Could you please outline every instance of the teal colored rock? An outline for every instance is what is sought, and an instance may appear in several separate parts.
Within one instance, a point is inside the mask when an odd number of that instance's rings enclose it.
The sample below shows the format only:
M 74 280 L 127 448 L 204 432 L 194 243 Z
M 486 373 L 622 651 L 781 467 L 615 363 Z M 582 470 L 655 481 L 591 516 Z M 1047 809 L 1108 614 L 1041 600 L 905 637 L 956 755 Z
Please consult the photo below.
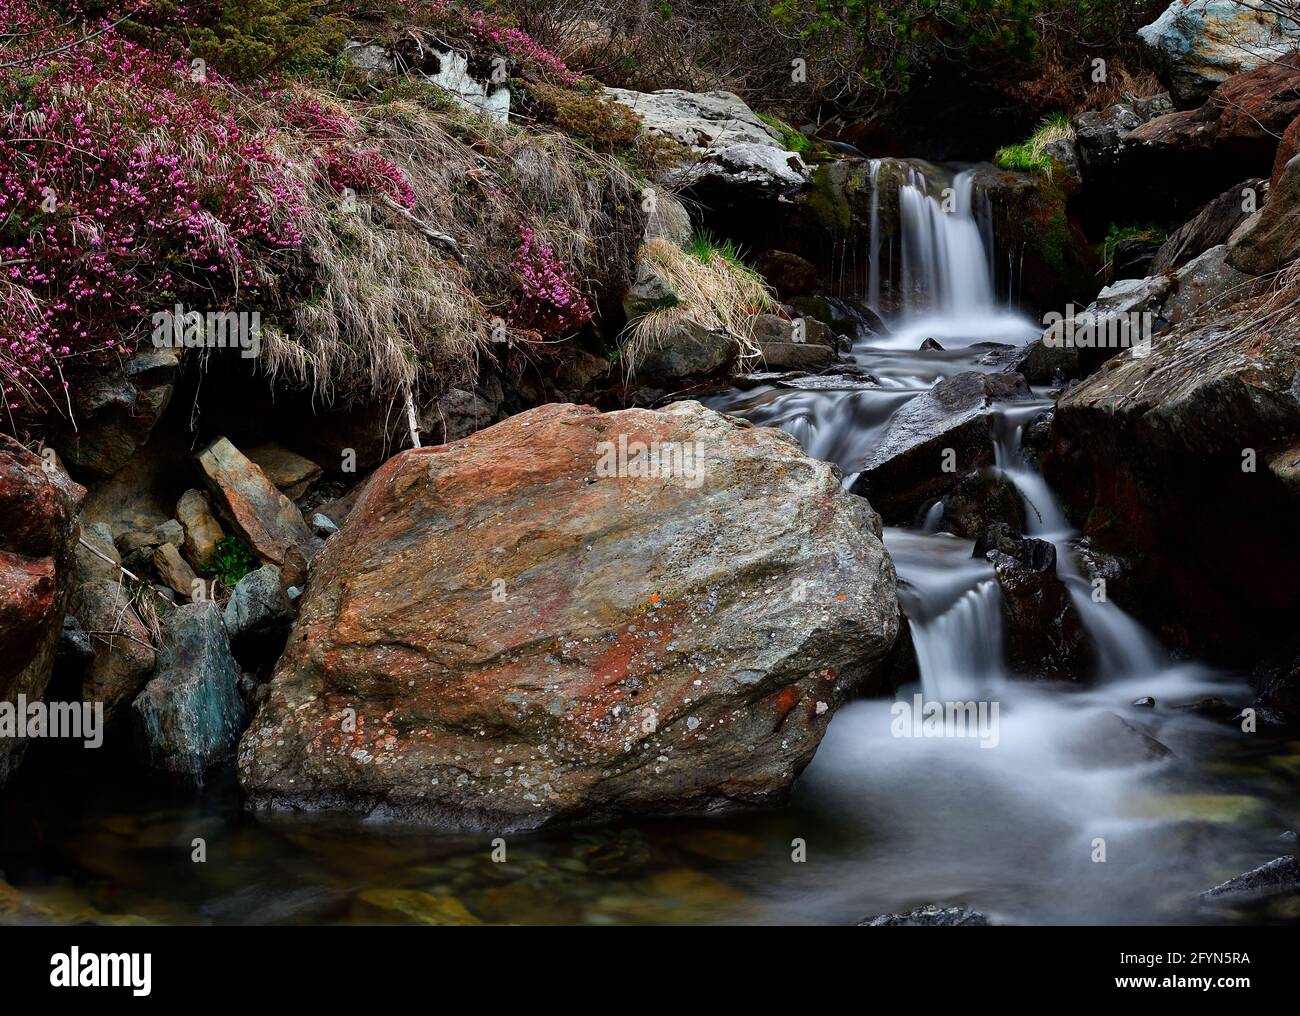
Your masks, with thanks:
M 196 603 L 179 607 L 168 620 L 154 675 L 132 704 L 133 720 L 138 743 L 150 766 L 199 782 L 208 767 L 231 756 L 248 719 L 237 687 L 239 671 L 229 646 L 220 611 L 212 603 Z
M 1216 86 L 1234 75 L 1249 71 L 1282 57 L 1300 42 L 1300 24 L 1265 4 L 1251 4 L 1230 0 L 1175 0 L 1155 22 L 1139 30 L 1138 35 L 1149 46 L 1176 103 L 1182 108 L 1192 108 L 1206 99 Z

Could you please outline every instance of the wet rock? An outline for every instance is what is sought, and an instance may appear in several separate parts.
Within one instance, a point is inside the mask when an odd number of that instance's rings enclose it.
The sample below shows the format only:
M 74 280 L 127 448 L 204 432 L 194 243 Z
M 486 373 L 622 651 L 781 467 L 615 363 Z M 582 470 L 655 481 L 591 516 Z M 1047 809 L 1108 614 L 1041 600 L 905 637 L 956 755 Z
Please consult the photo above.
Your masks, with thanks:
M 360 892 L 354 903 L 352 919 L 355 923 L 449 926 L 465 926 L 482 924 L 455 897 L 440 895 L 413 889 L 371 889 Z
M 322 474 L 322 468 L 316 463 L 276 443 L 267 443 L 247 449 L 245 456 L 261 469 L 271 483 L 291 500 L 301 497 Z
M 1300 892 L 1300 862 L 1293 855 L 1284 855 L 1241 875 L 1228 880 L 1200 894 L 1202 900 L 1226 900 L 1236 897 L 1244 897 L 1284 892 Z
M 10 437 L 0 433 L 0 701 L 16 703 L 20 694 L 30 701 L 40 700 L 50 679 L 72 587 L 75 550 L 79 535 L 78 513 L 86 492 L 63 473 Z M 12 737 L 0 738 L 0 786 L 22 759 L 26 741 Z
M 1300 729 L 1300 652 L 1289 652 L 1263 661 L 1257 666 L 1255 676 L 1259 694 L 1255 706 L 1257 711 L 1267 711 L 1270 715 L 1272 727 L 1283 730 Z
M 1186 632 L 1187 648 L 1207 651 L 1217 658 L 1240 651 L 1252 658 L 1283 628 L 1300 592 L 1300 549 L 1293 538 L 1296 496 L 1268 466 L 1270 450 L 1290 445 L 1287 435 L 1300 434 L 1300 320 L 1293 315 L 1270 316 L 1268 296 L 1261 296 L 1157 333 L 1146 358 L 1125 354 L 1060 397 L 1052 429 L 1053 448 L 1045 463 L 1048 477 L 1095 543 L 1134 562 L 1130 598 L 1154 627 L 1172 622 Z
M 1155 708 L 1156 704 L 1156 700 L 1150 696 L 1145 696 L 1136 700 L 1132 704 L 1133 706 L 1143 708 Z
M 924 340 L 919 347 L 919 351 L 943 351 L 944 348 L 935 338 L 931 337 Z
M 993 564 L 996 579 L 1003 596 L 1003 623 L 1006 658 L 1012 669 L 1026 676 L 1077 680 L 1089 675 L 1093 662 L 1091 646 L 1067 589 L 1056 572 L 1056 547 L 1049 542 L 1021 536 L 1004 524 L 993 524 L 975 546 L 975 556 L 983 556 Z
M 1229 0 L 1175 0 L 1155 22 L 1140 29 L 1137 36 L 1148 46 L 1175 100 L 1184 108 L 1200 104 L 1225 80 L 1283 57 L 1300 44 L 1300 24 L 1277 8 Z
M 1024 524 L 1023 502 L 1015 486 L 1005 478 L 988 471 L 976 471 L 963 476 L 943 498 L 942 529 L 965 538 L 979 538 L 992 523 L 1001 522 L 1017 530 L 1022 529 Z
M 246 457 L 226 439 L 220 437 L 199 454 L 198 462 L 217 508 L 260 557 L 273 564 L 282 564 L 290 547 L 296 547 L 310 559 L 318 541 L 291 500 L 278 491 L 260 468 Z
M 1073 760 L 1086 768 L 1095 769 L 1127 767 L 1160 760 L 1169 757 L 1172 753 L 1165 745 L 1126 721 L 1115 713 L 1107 711 L 1091 717 L 1063 738 L 1062 747 Z
M 989 926 L 991 922 L 982 913 L 963 907 L 952 906 L 948 907 L 932 904 L 914 910 L 905 914 L 886 914 L 867 918 L 860 922 L 858 926 L 881 927 L 943 927 L 966 926 Z
M 192 566 L 202 568 L 215 552 L 218 543 L 226 535 L 213 513 L 208 496 L 197 490 L 189 490 L 179 499 L 176 509 L 176 518 L 184 530 L 183 547 L 185 555 Z
M 212 603 L 195 603 L 176 608 L 165 630 L 154 676 L 131 704 L 138 743 L 149 766 L 198 782 L 208 768 L 230 756 L 246 723 L 245 708 L 238 692 L 239 671 L 229 647 L 220 611 Z
M 1029 302 L 1039 308 L 1063 306 L 1072 301 L 1083 301 L 1096 292 L 1099 264 L 1093 247 L 1076 218 L 1070 196 L 1071 186 L 1063 174 L 1048 175 L 1040 172 L 1015 172 L 983 166 L 975 172 L 974 185 L 981 200 L 987 204 L 992 228 L 1000 243 L 1016 251 L 1019 290 L 1032 296 Z
M 1193 713 L 1210 718 L 1224 720 L 1235 718 L 1241 711 L 1220 697 L 1209 696 L 1190 702 L 1175 704 L 1173 708 Z
M 76 549 L 74 586 L 69 609 L 90 637 L 93 658 L 82 682 L 81 697 L 86 701 L 104 703 L 105 720 L 113 720 L 140 690 L 155 664 L 155 654 L 149 629 L 140 617 L 132 596 L 132 590 L 120 569 L 121 562 L 107 523 L 96 523 L 83 527 L 82 544 Z
M 758 344 L 763 365 L 768 369 L 781 370 L 819 370 L 830 366 L 835 360 L 835 354 L 831 348 L 822 344 L 771 341 L 763 341 Z
M 1278 182 L 1272 189 L 1257 220 L 1239 236 L 1226 262 L 1234 269 L 1254 275 L 1262 275 L 1276 272 L 1300 256 L 1300 157 L 1293 157 L 1285 166 Z
M 1227 243 L 1236 228 L 1248 217 L 1246 193 L 1252 191 L 1257 195 L 1257 203 L 1263 203 L 1266 180 L 1253 176 L 1239 182 L 1205 205 L 1164 242 L 1146 274 L 1158 275 L 1175 270 L 1212 248 Z
M 942 496 L 961 476 L 994 463 L 993 403 L 1028 399 L 1028 387 L 1021 375 L 966 372 L 947 379 L 910 401 L 895 415 L 877 444 L 864 452 L 854 491 L 866 495 L 889 524 L 911 524 L 917 511 Z
M 853 689 L 869 686 L 898 629 L 893 570 L 879 540 L 879 519 L 865 501 L 842 492 L 834 467 L 810 459 L 783 432 L 746 426 L 686 401 L 662 411 L 631 410 L 603 415 L 587 407 L 544 405 L 450 446 L 407 451 L 373 475 L 344 526 L 323 548 L 266 701 L 240 746 L 240 780 L 249 800 L 261 807 L 343 808 L 462 828 L 519 829 L 557 820 L 629 814 L 711 812 L 778 802 L 810 759 L 834 710 Z M 648 476 L 644 450 L 687 447 L 697 458 Z
M 1050 344 L 1040 338 L 1032 341 L 1015 353 L 1007 362 L 1005 369 L 1023 376 L 1029 384 L 1037 386 L 1062 385 L 1067 381 L 1077 377 L 1081 373 L 1079 351 L 1076 347 L 1055 343 Z

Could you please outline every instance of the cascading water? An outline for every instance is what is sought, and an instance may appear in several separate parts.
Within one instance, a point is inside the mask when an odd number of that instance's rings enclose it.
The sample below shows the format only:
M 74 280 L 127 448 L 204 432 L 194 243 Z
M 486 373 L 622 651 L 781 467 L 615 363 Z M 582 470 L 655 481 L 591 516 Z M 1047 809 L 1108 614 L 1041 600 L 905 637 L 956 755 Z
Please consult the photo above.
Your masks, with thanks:
M 899 265 L 904 313 L 892 335 L 877 344 L 883 348 L 914 349 L 924 338 L 933 338 L 950 348 L 989 341 L 1022 342 L 1036 336 L 1040 329 L 999 303 L 996 295 L 991 221 L 987 213 L 987 204 L 975 189 L 976 170 L 966 170 L 934 183 L 920 166 L 911 165 L 897 195 L 898 223 L 882 223 L 879 216 L 881 175 L 878 161 L 869 174 L 873 189 L 870 220 L 871 280 L 868 296 L 869 305 L 878 308 L 884 231 L 896 228 L 899 239 Z
M 999 731 L 996 746 L 973 738 L 899 736 L 894 701 L 859 700 L 837 714 L 796 798 L 812 822 L 829 813 L 857 829 L 834 855 L 839 869 L 825 888 L 801 886 L 797 898 L 774 889 L 771 905 L 781 920 L 895 911 L 931 902 L 966 902 L 1016 921 L 1138 922 L 1197 919 L 1185 902 L 1227 870 L 1244 870 L 1242 838 L 1215 824 L 1190 853 L 1177 832 L 1199 801 L 1227 799 L 1195 764 L 1227 736 L 1223 728 L 1189 710 L 1138 708 L 1140 695 L 1171 703 L 1244 693 L 1244 687 L 1196 664 L 1175 665 L 1147 631 L 1095 589 L 1078 564 L 1075 533 L 1021 447 L 1027 424 L 1052 404 L 1043 397 L 995 407 L 996 469 L 1016 487 L 1025 503 L 1026 534 L 1055 544 L 1059 570 L 1099 660 L 1095 683 L 1064 687 L 1009 673 L 1002 647 L 1001 595 L 989 562 L 972 557 L 973 542 L 943 533 L 942 507 L 932 506 L 918 530 L 886 529 L 918 664 L 920 686 L 899 690 L 897 703 L 966 701 L 998 704 Z M 763 383 L 706 399 L 716 409 L 787 430 L 814 456 L 838 463 L 851 484 L 854 465 L 880 437 L 900 408 L 941 379 L 966 370 L 996 370 L 981 343 L 1021 344 L 1040 329 L 998 301 L 994 288 L 992 236 L 970 173 L 956 174 L 945 212 L 942 196 L 919 171 L 909 174 L 898 195 L 901 274 L 907 301 L 885 336 L 861 329 L 840 375 Z M 879 293 L 880 235 L 878 194 L 872 199 L 870 295 Z M 1139 729 L 1172 749 L 1166 759 L 1126 755 Z M 1109 848 L 1106 864 L 1095 860 L 1098 841 Z M 933 336 L 944 348 L 917 348 Z

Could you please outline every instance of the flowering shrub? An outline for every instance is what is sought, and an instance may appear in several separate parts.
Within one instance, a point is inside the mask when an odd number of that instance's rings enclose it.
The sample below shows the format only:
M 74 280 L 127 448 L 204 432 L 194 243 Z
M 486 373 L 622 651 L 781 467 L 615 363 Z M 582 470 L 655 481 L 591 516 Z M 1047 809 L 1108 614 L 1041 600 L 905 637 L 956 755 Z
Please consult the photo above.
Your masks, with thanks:
M 398 204 L 408 209 L 414 208 L 416 199 L 415 192 L 406 176 L 395 163 L 373 150 L 345 148 L 330 146 L 321 154 L 318 163 L 325 178 L 334 189 L 341 192 L 348 189 L 361 193 L 385 194 Z
M 522 296 L 511 308 L 510 316 L 513 323 L 526 328 L 534 328 L 545 334 L 558 336 L 568 334 L 578 329 L 592 317 L 592 307 L 578 288 L 572 269 L 556 256 L 551 244 L 528 226 L 521 229 L 520 247 L 514 262 L 514 269 L 520 281 Z
M 192 295 L 210 307 L 266 298 L 275 285 L 274 260 L 297 247 L 300 239 L 294 227 L 299 194 L 261 138 L 249 136 L 209 97 L 215 82 L 193 81 L 187 61 L 147 50 L 110 28 L 112 21 L 65 26 L 25 0 L 0 0 L 0 17 L 7 28 L 20 26 L 0 68 L 0 227 L 0 393 L 10 418 L 61 397 L 69 376 L 89 368 L 142 332 L 152 311 Z M 102 33 L 55 54 L 51 52 L 101 28 Z
M 582 76 L 572 70 L 554 53 L 540 44 L 525 32 L 483 12 L 454 5 L 447 0 L 415 0 L 404 5 L 409 14 L 452 31 L 462 32 L 466 37 L 466 41 L 490 48 L 498 48 L 516 61 L 531 66 L 544 75 L 564 85 L 573 86 L 583 82 Z

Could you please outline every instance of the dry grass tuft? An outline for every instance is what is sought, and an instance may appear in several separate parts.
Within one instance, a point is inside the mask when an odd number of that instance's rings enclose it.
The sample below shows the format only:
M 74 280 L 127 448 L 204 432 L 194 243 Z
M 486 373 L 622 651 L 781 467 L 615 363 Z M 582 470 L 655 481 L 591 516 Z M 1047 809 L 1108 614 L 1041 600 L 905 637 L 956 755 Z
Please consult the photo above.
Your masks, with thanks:
M 305 211 L 296 224 L 303 234 L 302 298 L 290 301 L 273 325 L 264 321 L 263 358 L 269 374 L 309 388 L 323 402 L 335 404 L 445 388 L 472 381 L 498 321 L 507 321 L 518 286 L 514 263 L 523 226 L 531 227 L 567 261 L 587 293 L 628 281 L 643 224 L 638 181 L 613 159 L 592 152 L 560 134 L 524 131 L 477 116 L 412 87 L 381 101 L 346 101 L 297 84 L 293 96 L 336 110 L 356 126 L 348 138 L 331 142 L 344 149 L 374 151 L 396 166 L 410 187 L 410 207 L 383 193 L 340 194 L 320 172 L 322 140 L 286 121 L 284 100 L 244 105 L 240 114 L 268 136 L 301 189 Z
M 658 348 L 678 329 L 690 321 L 708 330 L 725 332 L 737 342 L 741 361 L 755 360 L 761 355 L 752 335 L 753 316 L 774 309 L 775 301 L 770 289 L 759 275 L 728 251 L 697 240 L 692 250 L 684 250 L 667 239 L 651 239 L 642 246 L 639 261 L 642 266 L 662 278 L 678 299 L 674 305 L 653 310 L 629 322 L 623 347 L 622 362 L 629 377 L 635 374 L 636 365 L 650 350 Z

